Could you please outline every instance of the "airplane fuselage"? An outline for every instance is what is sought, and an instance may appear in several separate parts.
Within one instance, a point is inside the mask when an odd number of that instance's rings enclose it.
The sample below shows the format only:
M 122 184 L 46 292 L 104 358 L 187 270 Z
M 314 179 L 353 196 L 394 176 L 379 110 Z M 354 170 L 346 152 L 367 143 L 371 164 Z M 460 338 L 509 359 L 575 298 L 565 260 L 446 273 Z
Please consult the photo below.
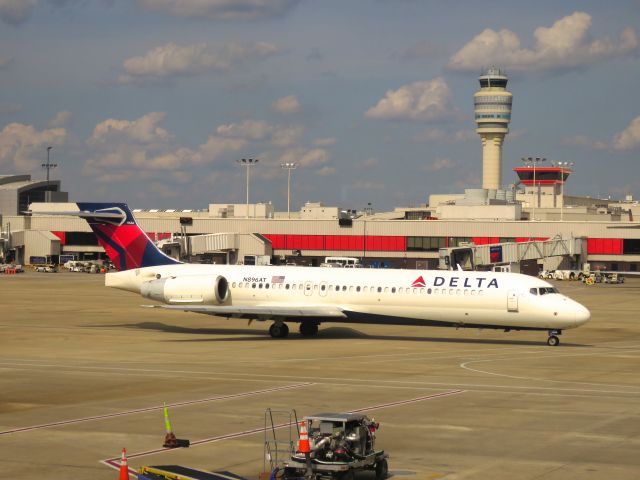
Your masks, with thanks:
M 209 305 L 259 307 L 298 306 L 302 308 L 330 306 L 339 308 L 345 315 L 341 319 L 317 319 L 318 323 L 327 322 L 469 327 L 532 330 L 562 330 L 576 327 L 588 321 L 591 315 L 584 306 L 557 292 L 551 284 L 537 278 L 514 273 L 383 269 L 337 269 L 333 268 L 180 264 L 141 268 L 107 274 L 105 285 L 134 292 L 169 305 L 182 306 Z M 221 278 L 226 282 L 226 292 L 215 291 Z M 290 314 L 283 321 L 304 321 Z M 265 315 L 255 315 L 256 319 L 265 320 Z M 251 318 L 250 314 L 241 317 Z

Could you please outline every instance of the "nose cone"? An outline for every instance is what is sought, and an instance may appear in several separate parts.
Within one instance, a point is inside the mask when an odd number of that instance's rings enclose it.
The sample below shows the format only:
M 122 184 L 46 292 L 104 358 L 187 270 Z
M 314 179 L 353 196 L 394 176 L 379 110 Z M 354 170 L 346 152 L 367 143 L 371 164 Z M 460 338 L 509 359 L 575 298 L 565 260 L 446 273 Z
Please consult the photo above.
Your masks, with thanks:
M 575 315 L 576 326 L 580 326 L 586 323 L 590 320 L 591 316 L 590 312 L 587 308 L 580 304 L 576 302 L 574 311 Z

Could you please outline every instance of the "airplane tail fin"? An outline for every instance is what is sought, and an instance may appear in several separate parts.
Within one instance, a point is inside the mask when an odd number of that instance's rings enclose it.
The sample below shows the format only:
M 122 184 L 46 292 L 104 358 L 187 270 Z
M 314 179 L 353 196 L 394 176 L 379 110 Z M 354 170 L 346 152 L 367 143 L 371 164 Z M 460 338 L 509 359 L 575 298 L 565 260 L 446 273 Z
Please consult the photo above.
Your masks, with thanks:
M 136 222 L 127 204 L 121 203 L 76 203 L 80 211 L 72 214 L 85 219 L 95 234 L 99 242 L 118 271 L 144 267 L 177 264 L 181 263 L 160 251 Z

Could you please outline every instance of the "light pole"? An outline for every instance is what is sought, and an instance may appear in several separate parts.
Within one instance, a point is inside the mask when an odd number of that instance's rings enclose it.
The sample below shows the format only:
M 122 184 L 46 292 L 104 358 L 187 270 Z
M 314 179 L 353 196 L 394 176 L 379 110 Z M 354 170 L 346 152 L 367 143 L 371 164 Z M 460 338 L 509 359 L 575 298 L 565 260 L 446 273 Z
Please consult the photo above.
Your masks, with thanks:
M 532 165 L 533 169 L 533 184 L 535 195 L 535 200 L 533 205 L 532 214 L 532 219 L 535 220 L 535 214 L 536 202 L 539 208 L 539 187 L 536 183 L 536 168 L 537 164 L 546 161 L 546 158 L 538 157 L 523 157 L 522 160 L 524 162 Z
M 288 218 L 290 218 L 290 210 L 291 188 L 291 171 L 297 168 L 298 164 L 294 162 L 281 163 L 281 168 L 285 169 L 288 171 L 287 194 L 287 206 Z
M 560 220 L 562 223 L 563 219 L 564 197 L 564 188 L 565 178 L 564 171 L 565 173 L 565 168 L 570 169 L 574 164 L 574 162 L 557 162 L 557 164 L 561 169 L 561 199 Z
M 47 154 L 47 159 L 46 163 L 40 165 L 46 169 L 46 176 L 47 186 L 49 185 L 50 177 L 50 170 L 57 167 L 57 164 L 51 164 L 50 161 L 50 152 L 52 148 L 52 146 L 48 146 L 47 148 L 46 146 Z
M 244 159 L 235 160 L 238 164 L 246 168 L 246 218 L 249 218 L 249 198 L 250 176 L 250 168 L 258 163 L 259 159 L 254 159 L 250 158 L 248 159 L 242 158 Z

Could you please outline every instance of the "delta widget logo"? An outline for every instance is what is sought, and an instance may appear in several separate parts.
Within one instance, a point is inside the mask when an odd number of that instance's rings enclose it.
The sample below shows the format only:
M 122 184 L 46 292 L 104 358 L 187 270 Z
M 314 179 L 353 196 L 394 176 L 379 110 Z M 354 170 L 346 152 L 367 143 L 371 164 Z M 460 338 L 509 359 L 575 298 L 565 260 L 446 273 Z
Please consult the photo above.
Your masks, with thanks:
M 426 284 L 423 278 L 423 276 L 419 276 L 412 284 L 411 286 L 414 287 L 426 287 Z

